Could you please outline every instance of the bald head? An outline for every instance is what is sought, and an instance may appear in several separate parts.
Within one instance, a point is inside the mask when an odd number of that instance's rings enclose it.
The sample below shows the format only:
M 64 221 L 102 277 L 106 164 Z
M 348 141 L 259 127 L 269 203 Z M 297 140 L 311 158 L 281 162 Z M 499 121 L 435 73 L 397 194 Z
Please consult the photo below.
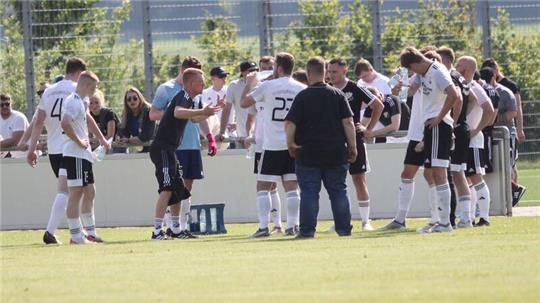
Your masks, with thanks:
M 470 56 L 463 56 L 459 58 L 455 67 L 458 72 L 469 82 L 473 80 L 474 74 L 477 68 L 477 62 L 475 58 Z

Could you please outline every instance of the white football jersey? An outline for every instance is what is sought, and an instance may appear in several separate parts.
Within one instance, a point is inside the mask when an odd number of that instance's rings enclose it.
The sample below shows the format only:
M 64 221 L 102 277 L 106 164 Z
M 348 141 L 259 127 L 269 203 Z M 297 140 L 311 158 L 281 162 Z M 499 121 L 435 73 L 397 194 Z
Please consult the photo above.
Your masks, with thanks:
M 407 138 L 412 141 L 417 141 L 419 142 L 423 140 L 424 122 L 422 110 L 423 110 L 422 97 L 422 89 L 421 87 L 414 93 L 413 98 L 409 126 L 407 134 Z
M 485 91 L 476 81 L 471 81 L 473 82 L 469 83 L 472 90 L 476 96 L 477 102 L 469 109 L 469 113 L 467 114 L 466 121 L 470 129 L 472 130 L 477 128 L 481 120 L 483 114 L 483 110 L 481 106 L 486 102 L 491 102 L 489 97 Z M 479 133 L 470 139 L 469 147 L 474 148 L 484 148 L 484 137 L 482 131 L 478 132 Z M 468 106 L 471 107 L 471 105 Z
M 255 138 L 256 144 L 255 151 L 257 152 L 261 152 L 263 151 L 264 129 L 264 115 L 263 111 L 264 109 L 263 102 L 259 102 L 255 104 L 256 113 L 255 130 Z
M 264 129 L 263 150 L 287 150 L 286 138 L 284 126 L 285 117 L 288 113 L 297 94 L 307 87 L 307 86 L 289 77 L 280 77 L 280 78 L 262 82 L 250 95 L 258 103 L 263 103 L 263 109 L 262 113 L 264 116 L 263 127 Z
M 62 119 L 69 117 L 72 123 L 71 124 L 74 131 L 81 140 L 89 139 L 86 115 L 89 103 L 88 98 L 82 99 L 78 94 L 74 92 L 65 99 L 62 111 Z M 85 159 L 91 162 L 93 162 L 91 147 L 89 146 L 85 149 L 72 140 L 68 138 L 63 148 L 63 156 L 67 156 Z
M 48 152 L 51 154 L 62 154 L 64 144 L 69 138 L 64 134 L 60 124 L 61 120 L 63 105 L 67 97 L 75 91 L 77 83 L 70 80 L 63 80 L 56 83 L 46 89 L 41 97 L 41 101 L 39 104 L 39 110 L 42 110 L 46 114 L 45 125 L 47 132 L 47 142 Z
M 435 117 L 437 117 L 444 105 L 446 98 L 446 93 L 445 91 L 448 86 L 453 85 L 453 83 L 449 72 L 444 65 L 438 62 L 432 62 L 424 76 L 418 74 L 413 78 L 415 83 L 421 83 L 423 98 L 422 97 L 423 109 L 423 122 Z M 452 126 L 454 121 L 450 115 L 450 110 L 443 119 L 444 122 L 451 126 Z
M 217 91 L 211 86 L 202 91 L 201 98 L 202 102 L 206 105 L 210 104 L 212 105 L 216 105 L 217 103 L 218 98 L 223 98 L 226 94 L 228 86 L 224 85 L 222 89 L 218 91 Z M 234 120 L 234 116 L 233 112 L 231 112 L 228 123 L 231 124 Z M 219 119 L 221 119 L 222 111 L 223 110 L 221 110 L 216 114 Z M 234 111 L 234 108 L 231 108 L 232 111 Z

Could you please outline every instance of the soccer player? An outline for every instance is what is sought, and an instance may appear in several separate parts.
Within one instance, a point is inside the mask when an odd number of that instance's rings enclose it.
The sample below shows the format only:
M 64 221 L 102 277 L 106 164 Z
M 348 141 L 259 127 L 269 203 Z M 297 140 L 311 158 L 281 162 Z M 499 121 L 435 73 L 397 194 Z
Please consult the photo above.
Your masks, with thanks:
M 481 69 L 479 73 L 475 73 L 475 79 L 483 88 L 486 92 L 489 97 L 496 114 L 498 112 L 498 108 L 500 99 L 500 95 L 495 88 L 497 84 L 496 82 L 494 73 L 492 68 L 486 67 Z M 493 138 L 493 126 L 495 122 L 495 118 L 490 125 L 482 130 L 484 137 L 484 158 L 486 163 L 485 168 L 485 172 L 489 173 L 493 172 L 493 159 L 492 152 Z
M 387 141 L 386 137 L 379 137 L 398 130 L 400 128 L 401 112 L 400 100 L 395 96 L 389 95 L 383 96 L 377 88 L 371 86 L 367 88 L 371 93 L 383 101 L 383 105 L 384 107 L 378 122 L 373 130 L 372 135 L 375 139 L 375 143 L 386 143 Z M 369 125 L 370 120 L 372 115 L 372 111 L 370 107 L 367 107 L 364 111 L 361 121 L 362 125 Z
M 398 197 L 398 208 L 395 218 L 389 223 L 380 229 L 382 230 L 406 230 L 406 225 L 405 221 L 414 193 L 414 179 L 419 169 L 423 164 L 424 160 L 423 139 L 424 122 L 423 113 L 423 98 L 422 87 L 420 86 L 414 89 L 409 89 L 408 94 L 412 96 L 412 105 L 410 121 L 407 136 L 409 141 L 404 161 L 404 166 L 401 175 L 401 180 Z M 431 215 L 431 220 L 426 227 L 420 229 L 420 231 L 430 228 L 440 221 L 438 210 L 436 189 L 433 185 L 429 187 L 428 199 Z M 435 52 L 436 47 L 428 46 L 419 51 L 429 60 L 441 62 L 440 55 Z M 392 88 L 392 93 L 395 97 L 401 89 L 401 83 Z
M 476 94 L 476 103 L 473 103 L 467 115 L 467 123 L 471 126 L 469 151 L 466 174 L 472 185 L 471 190 L 474 190 L 476 199 L 468 208 L 462 208 L 461 214 L 462 218 L 458 224 L 458 228 L 463 228 L 472 227 L 472 220 L 474 220 L 474 212 L 476 209 L 476 202 L 478 203 L 480 211 L 480 217 L 479 222 L 474 226 L 489 226 L 489 217 L 490 195 L 489 188 L 483 179 L 485 162 L 483 155 L 484 141 L 482 130 L 486 127 L 490 125 L 494 118 L 495 114 L 493 107 L 488 96 L 481 86 L 473 80 L 477 65 L 476 59 L 469 56 L 464 56 L 459 58 L 456 66 L 457 71 L 465 78 L 467 84 L 471 85 L 471 90 Z
M 450 189 L 447 178 L 447 169 L 449 165 L 450 152 L 452 137 L 452 126 L 454 122 L 449 113 L 451 109 L 460 110 L 461 106 L 461 99 L 457 90 L 454 86 L 448 71 L 442 64 L 428 59 L 414 47 L 407 47 L 402 52 L 400 56 L 401 65 L 416 74 L 412 80 L 410 89 L 413 94 L 421 85 L 423 96 L 424 144 L 424 167 L 428 176 L 432 176 L 436 187 L 437 203 L 441 220 L 425 232 L 446 232 L 454 230 L 450 224 Z
M 471 195 L 466 178 L 465 173 L 467 166 L 470 138 L 470 130 L 467 122 L 468 104 L 474 105 L 477 101 L 477 97 L 474 91 L 471 91 L 469 83 L 466 82 L 462 74 L 457 71 L 454 67 L 455 55 L 453 49 L 446 47 L 439 47 L 436 51 L 441 57 L 443 65 L 448 69 L 455 87 L 459 89 L 461 93 L 462 103 L 461 111 L 452 110 L 454 122 L 454 147 L 451 153 L 451 160 L 450 169 L 453 182 L 457 190 L 457 198 L 460 210 L 466 210 L 470 209 L 471 201 Z M 456 199 L 452 199 L 451 204 L 450 223 L 455 227 L 455 212 L 457 204 Z M 466 216 L 462 216 L 460 223 L 462 228 L 471 225 L 470 219 Z M 469 213 L 465 211 L 465 214 Z
M 62 108 L 68 96 L 75 92 L 80 74 L 87 69 L 87 65 L 82 59 L 74 57 L 69 59 L 66 65 L 66 76 L 60 81 L 47 88 L 42 95 L 38 110 L 35 116 L 32 129 L 30 130 L 31 134 L 27 156 L 27 161 L 32 168 L 37 165 L 38 157 L 36 150 L 41 132 L 44 125 L 47 131 L 47 142 L 48 154 L 51 167 L 54 174 L 57 179 L 57 193 L 54 200 L 46 230 L 43 236 L 43 242 L 46 244 L 62 244 L 55 236 L 55 232 L 66 211 L 68 194 L 67 179 L 67 173 L 65 169 L 61 169 L 63 145 L 69 139 L 63 133 L 61 125 L 61 118 Z
M 182 141 L 188 118 L 195 122 L 202 121 L 213 115 L 223 108 L 225 100 L 220 100 L 216 106 L 208 105 L 203 108 L 194 107 L 194 98 L 201 93 L 204 88 L 204 76 L 201 70 L 193 68 L 183 69 L 182 78 L 183 88 L 170 102 L 161 118 L 157 133 L 150 149 L 150 158 L 156 168 L 155 173 L 159 186 L 159 197 L 157 201 L 155 211 L 154 228 L 151 239 L 156 240 L 165 240 L 170 239 L 162 229 L 163 220 L 167 206 L 177 205 L 182 201 L 186 201 L 191 195 L 183 182 L 181 169 L 175 151 Z M 172 227 L 171 238 L 185 238 L 180 233 L 177 220 Z
M 259 228 L 251 237 L 266 237 L 270 235 L 268 227 L 268 220 L 271 207 L 271 199 L 270 192 L 274 183 L 281 181 L 286 192 L 287 198 L 287 228 L 284 235 L 297 235 L 299 228 L 299 211 L 300 199 L 295 171 L 295 162 L 288 152 L 284 125 L 285 118 L 297 94 L 307 86 L 295 80 L 291 76 L 294 66 L 294 57 L 288 53 L 280 53 L 275 56 L 274 79 L 263 82 L 242 100 L 241 107 L 248 108 L 257 103 L 263 103 L 263 111 L 262 111 L 264 127 L 263 151 L 260 160 L 258 174 L 257 199 L 259 218 Z M 245 91 L 251 91 L 252 87 L 247 87 Z M 253 80 L 250 85 L 257 84 Z
M 92 167 L 93 157 L 89 141 L 88 131 L 91 131 L 108 152 L 111 148 L 91 116 L 88 109 L 90 96 L 94 95 L 99 79 L 95 74 L 89 71 L 84 71 L 80 75 L 75 92 L 69 95 L 64 102 L 61 115 L 61 126 L 64 132 L 69 139 L 64 143 L 62 153 L 62 168 L 66 169 L 68 190 L 67 219 L 71 235 L 70 244 L 88 244 L 104 241 L 96 234 L 95 227 L 94 204 L 95 192 L 94 179 Z M 82 226 L 87 231 L 87 236 L 83 233 Z M 82 198 L 82 208 L 78 208 Z
M 343 92 L 353 112 L 353 118 L 357 132 L 357 143 L 358 155 L 356 161 L 350 164 L 349 170 L 356 190 L 358 207 L 362 223 L 362 230 L 374 230 L 369 222 L 370 206 L 370 199 L 365 174 L 370 171 L 369 160 L 368 162 L 367 150 L 363 138 L 367 138 L 372 137 L 372 132 L 379 119 L 384 108 L 384 106 L 380 99 L 363 87 L 359 87 L 353 82 L 346 78 L 348 67 L 346 61 L 340 58 L 334 58 L 329 61 L 328 70 L 327 72 L 330 76 L 331 84 L 335 87 Z M 370 123 L 365 127 L 359 122 L 361 118 L 360 114 L 362 103 L 370 107 L 372 111 Z
M 192 121 L 187 121 L 183 135 L 182 144 L 177 147 L 176 156 L 182 168 L 182 175 L 186 188 L 191 191 L 194 180 L 198 180 L 203 178 L 203 170 L 201 153 L 200 129 L 208 140 L 208 154 L 213 157 L 217 152 L 217 146 L 206 119 L 202 119 L 196 123 Z M 160 120 L 163 116 L 170 102 L 183 88 L 182 75 L 184 70 L 191 68 L 201 69 L 201 63 L 197 58 L 189 56 L 183 60 L 179 74 L 176 79 L 172 79 L 157 88 L 150 112 L 150 119 L 155 120 Z M 187 199 L 179 204 L 171 204 L 170 211 L 170 221 L 166 222 L 168 227 L 167 234 L 172 237 L 188 239 L 197 237 L 189 231 L 188 220 L 192 200 L 188 197 Z M 202 109 L 201 97 L 193 98 L 193 104 L 194 108 Z

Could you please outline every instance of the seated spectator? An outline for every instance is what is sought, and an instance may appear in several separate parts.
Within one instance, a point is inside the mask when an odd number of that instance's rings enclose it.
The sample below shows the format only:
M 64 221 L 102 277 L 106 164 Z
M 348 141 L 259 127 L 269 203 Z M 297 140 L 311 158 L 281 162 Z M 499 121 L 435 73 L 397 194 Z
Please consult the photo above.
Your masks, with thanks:
M 391 95 L 387 95 L 383 96 L 381 92 L 377 89 L 373 87 L 368 87 L 368 90 L 383 101 L 384 108 L 379 120 L 376 125 L 373 129 L 372 133 L 374 138 L 376 136 L 375 143 L 387 143 L 387 138 L 382 136 L 398 130 L 399 128 L 401 116 L 401 108 L 399 99 L 396 97 Z M 370 107 L 367 107 L 364 112 L 361 121 L 362 125 L 368 125 L 370 121 L 372 111 Z
M 149 115 L 151 104 L 146 101 L 144 97 L 138 89 L 133 86 L 126 91 L 124 98 L 124 109 L 121 116 L 121 118 L 118 143 L 142 144 L 151 140 L 154 136 L 155 122 L 150 120 Z M 142 150 L 142 152 L 149 152 L 149 146 L 145 146 Z
M 376 71 L 368 60 L 361 58 L 356 63 L 355 70 L 355 74 L 359 80 L 358 79 L 357 85 L 363 87 L 373 86 L 379 90 L 383 95 L 387 95 L 391 94 L 391 90 L 388 84 L 389 78 L 381 74 Z
M 100 130 L 106 139 L 113 138 L 115 136 L 119 121 L 117 116 L 112 109 L 104 107 L 105 100 L 102 91 L 98 90 L 89 98 L 90 103 L 89 106 L 89 110 L 91 115 L 94 119 Z
M 11 148 L 15 148 L 18 144 L 29 125 L 29 123 L 25 115 L 18 111 L 12 110 L 12 103 L 11 96 L 6 94 L 0 94 L 0 111 L 1 115 L 0 124 L 0 149 Z M 0 152 L 0 158 L 6 158 L 11 157 L 16 158 L 25 157 L 27 153 L 19 151 L 13 151 L 9 152 Z

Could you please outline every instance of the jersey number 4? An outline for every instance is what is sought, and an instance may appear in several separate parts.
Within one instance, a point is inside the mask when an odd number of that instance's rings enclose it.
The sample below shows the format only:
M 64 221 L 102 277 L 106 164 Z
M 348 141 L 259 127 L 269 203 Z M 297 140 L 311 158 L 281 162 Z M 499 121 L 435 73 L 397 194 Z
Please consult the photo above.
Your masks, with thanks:
M 58 120 L 61 120 L 61 113 L 63 98 L 58 98 L 56 99 L 50 114 L 51 118 L 59 117 L 58 118 Z
M 276 97 L 275 100 L 282 104 L 280 105 L 279 105 L 273 109 L 272 114 L 272 120 L 275 121 L 285 121 L 285 118 L 290 109 L 291 104 L 293 100 L 293 98 L 288 98 Z

